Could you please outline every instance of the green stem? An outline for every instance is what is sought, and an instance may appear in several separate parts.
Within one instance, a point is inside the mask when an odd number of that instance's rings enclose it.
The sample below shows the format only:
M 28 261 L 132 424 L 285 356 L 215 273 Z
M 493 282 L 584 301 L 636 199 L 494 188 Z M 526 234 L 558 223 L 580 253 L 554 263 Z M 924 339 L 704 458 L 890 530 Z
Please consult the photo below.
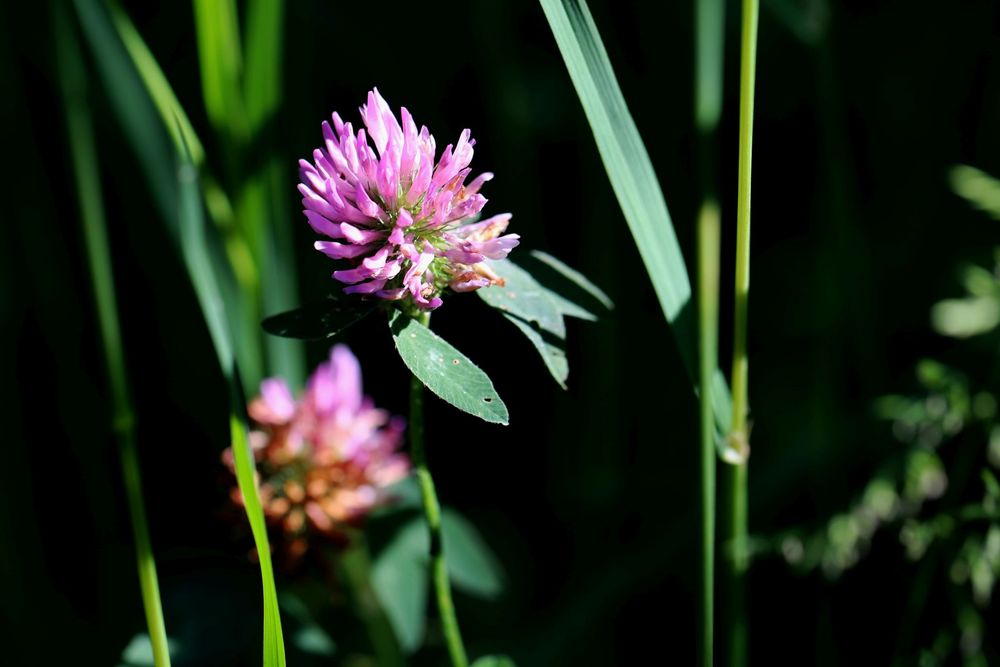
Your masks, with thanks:
M 701 664 L 707 667 L 713 666 L 714 626 L 714 574 L 716 473 L 715 420 L 710 388 L 713 375 L 717 366 L 717 338 L 720 226 L 718 207 L 712 199 L 706 199 L 700 214 L 698 224 L 698 257 L 699 369 L 701 436 L 702 577 L 701 582 L 702 605 L 701 640 Z
M 718 364 L 717 353 L 720 243 L 720 212 L 716 197 L 717 136 L 723 96 L 724 18 L 724 0 L 695 0 L 695 64 L 694 119 L 699 141 L 697 154 L 702 200 L 697 229 L 698 259 L 698 282 L 699 361 L 698 374 L 700 416 L 701 498 L 701 615 L 699 642 L 699 664 L 708 667 L 714 665 L 714 631 L 716 492 L 716 416 L 713 409 L 712 381 Z
M 90 114 L 85 95 L 86 80 L 74 34 L 61 6 L 54 11 L 57 57 L 77 192 L 80 202 L 82 226 L 113 406 L 112 426 L 119 448 L 123 479 L 136 552 L 136 562 L 145 615 L 156 667 L 169 667 L 170 659 L 167 636 L 161 605 L 156 568 L 146 519 L 135 439 L 134 417 L 128 390 L 104 212 L 99 179 L 99 170 Z
M 424 439 L 423 408 L 424 384 L 414 375 L 411 380 L 410 407 L 408 428 L 410 441 L 412 462 L 420 486 L 424 512 L 430 534 L 430 562 L 432 581 L 452 667 L 467 667 L 468 661 L 453 603 L 443 544 L 441 525 L 441 513 L 433 479 L 427 465 Z M 414 318 L 423 325 L 429 326 L 430 314 L 425 312 Z
M 348 587 L 355 610 L 365 626 L 372 646 L 377 664 L 381 667 L 402 667 L 405 663 L 392 628 L 379 602 L 371 585 L 371 565 L 368 547 L 363 534 L 359 533 L 352 538 L 353 545 L 340 556 L 340 569 L 345 583 Z
M 729 575 L 730 579 L 729 664 L 733 667 L 745 666 L 747 657 L 747 636 L 744 579 L 748 564 L 747 551 L 747 529 L 749 432 L 747 428 L 748 398 L 747 326 L 750 254 L 750 221 L 752 142 L 757 36 L 759 0 L 743 0 L 740 82 L 739 151 L 734 329 L 732 384 L 733 401 L 731 447 L 744 454 L 741 461 L 735 464 L 730 476 Z

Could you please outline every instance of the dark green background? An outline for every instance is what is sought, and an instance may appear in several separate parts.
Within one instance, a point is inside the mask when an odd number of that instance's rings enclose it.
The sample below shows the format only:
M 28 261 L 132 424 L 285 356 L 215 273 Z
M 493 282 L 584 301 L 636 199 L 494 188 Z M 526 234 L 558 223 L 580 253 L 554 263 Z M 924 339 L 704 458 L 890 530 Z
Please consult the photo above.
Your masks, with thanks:
M 697 408 L 667 327 L 607 180 L 583 114 L 539 5 L 531 2 L 352 3 L 297 0 L 288 4 L 285 97 L 274 137 L 287 159 L 288 207 L 293 212 L 303 299 L 331 289 L 329 261 L 311 249 L 312 233 L 298 213 L 296 158 L 310 155 L 331 110 L 353 119 L 367 89 L 376 84 L 393 107 L 405 105 L 444 145 L 469 126 L 478 142 L 473 168 L 498 174 L 487 187 L 488 212 L 510 211 L 524 247 L 547 250 L 582 270 L 608 292 L 618 307 L 604 322 L 570 325 L 570 390 L 559 391 L 520 334 L 472 296 L 452 298 L 435 316 L 435 328 L 489 372 L 512 414 L 509 428 L 488 426 L 433 400 L 428 405 L 429 450 L 442 499 L 474 520 L 505 564 L 509 591 L 494 604 L 458 597 L 459 612 L 472 654 L 507 651 L 522 665 L 643 664 L 643 655 L 665 655 L 654 664 L 690 664 L 694 658 L 697 533 Z M 987 262 L 1000 228 L 949 192 L 946 169 L 964 162 L 1000 176 L 1000 4 L 980 2 L 764 2 L 761 17 L 754 155 L 752 297 L 750 321 L 752 436 L 750 527 L 758 535 L 818 521 L 846 508 L 882 459 L 899 447 L 870 411 L 873 397 L 914 389 L 912 368 L 919 356 L 936 355 L 961 364 L 963 352 L 930 331 L 927 312 L 934 300 L 960 292 L 954 277 L 961 261 Z M 48 2 L 4 4 L 0 12 L 0 75 L 4 165 L 0 287 L 3 456 L 0 507 L 0 632 L 19 665 L 111 665 L 143 623 L 115 449 L 107 429 L 108 400 L 53 64 Z M 226 391 L 189 284 L 96 79 L 91 88 L 126 349 L 137 412 L 146 497 L 170 632 L 202 652 L 201 665 L 239 664 L 259 656 L 259 573 L 245 557 L 249 542 L 227 517 L 220 452 L 227 444 Z M 759 560 L 750 574 L 751 657 L 754 664 L 886 664 L 894 652 L 899 617 L 914 570 L 893 536 L 877 537 L 871 557 L 836 583 L 791 573 L 779 560 Z M 693 25 L 690 2 L 590 2 L 630 107 L 651 155 L 688 259 L 699 197 L 692 116 Z M 209 136 L 201 99 L 191 10 L 188 3 L 126 4 L 204 140 Z M 373 318 L 346 336 L 365 367 L 367 391 L 383 406 L 405 413 L 406 378 L 383 323 Z M 726 89 L 720 156 L 726 258 L 731 256 L 735 214 L 738 5 L 729 2 Z M 722 361 L 727 365 L 731 272 L 724 270 Z M 430 665 L 444 656 L 434 638 L 422 658 Z M 339 643 L 358 629 L 340 624 L 329 629 Z M 923 622 L 933 626 L 949 609 L 927 608 Z M 327 350 L 314 344 L 311 362 Z

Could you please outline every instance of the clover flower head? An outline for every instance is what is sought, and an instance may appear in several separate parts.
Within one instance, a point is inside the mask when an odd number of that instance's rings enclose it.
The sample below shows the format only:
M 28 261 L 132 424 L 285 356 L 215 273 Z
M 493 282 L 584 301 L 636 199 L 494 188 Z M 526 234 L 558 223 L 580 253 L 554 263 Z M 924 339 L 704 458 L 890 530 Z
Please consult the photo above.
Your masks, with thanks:
M 408 476 L 410 467 L 407 457 L 399 452 L 405 427 L 404 420 L 374 406 L 371 399 L 363 395 L 360 368 L 357 360 L 347 347 L 339 345 L 332 349 L 329 360 L 318 367 L 311 377 L 301 398 L 296 401 L 283 378 L 270 378 L 262 382 L 260 395 L 251 402 L 248 409 L 254 424 L 250 439 L 260 477 L 259 494 L 269 523 L 280 528 L 291 556 L 298 557 L 306 551 L 310 533 L 335 539 L 343 537 L 343 528 L 359 521 L 374 507 L 387 501 L 386 487 Z M 226 450 L 223 460 L 233 470 L 232 450 Z M 237 503 L 243 502 L 239 490 L 234 488 L 231 495 Z
M 444 289 L 465 292 L 504 282 L 489 266 L 488 261 L 502 259 L 518 244 L 518 234 L 503 235 L 512 216 L 506 212 L 478 222 L 478 216 L 487 202 L 479 190 L 494 174 L 484 172 L 467 184 L 475 142 L 466 128 L 455 144 L 446 146 L 435 164 L 436 142 L 425 126 L 418 127 L 405 107 L 398 120 L 376 88 L 372 90 L 360 111 L 365 128 L 357 131 L 334 112 L 331 125 L 323 122 L 324 147 L 314 150 L 313 161 L 299 161 L 304 213 L 313 230 L 333 240 L 315 242 L 316 249 L 345 265 L 332 273 L 335 279 L 346 284 L 345 293 L 366 295 L 387 300 L 406 300 L 422 311 L 438 308 Z

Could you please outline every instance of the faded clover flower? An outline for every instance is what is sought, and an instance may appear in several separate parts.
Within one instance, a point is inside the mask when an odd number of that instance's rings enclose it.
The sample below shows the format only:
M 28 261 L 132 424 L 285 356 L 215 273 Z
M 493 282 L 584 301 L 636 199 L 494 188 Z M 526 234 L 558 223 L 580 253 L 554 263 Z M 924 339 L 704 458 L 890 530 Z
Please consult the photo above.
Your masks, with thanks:
M 404 420 L 374 406 L 371 399 L 363 395 L 360 368 L 357 360 L 346 346 L 338 345 L 332 349 L 329 361 L 320 365 L 310 378 L 303 396 L 296 402 L 284 380 L 277 378 L 265 379 L 261 385 L 261 394 L 249 404 L 249 413 L 256 425 L 249 435 L 259 474 L 259 493 L 267 521 L 282 532 L 288 553 L 294 560 L 306 552 L 310 533 L 341 541 L 346 538 L 344 528 L 362 519 L 372 508 L 388 500 L 384 489 L 408 475 L 410 467 L 407 457 L 399 452 L 405 427 Z M 233 456 L 230 448 L 222 456 L 227 466 L 233 471 Z M 231 497 L 238 504 L 243 504 L 239 488 L 232 488 Z
M 465 186 L 475 142 L 466 128 L 455 145 L 448 145 L 435 165 L 435 139 L 424 126 L 418 129 L 406 107 L 400 110 L 401 124 L 375 88 L 359 111 L 366 128 L 356 131 L 336 113 L 332 114 L 333 128 L 325 121 L 322 126 L 326 146 L 313 152 L 313 163 L 299 160 L 304 213 L 313 230 L 334 240 L 315 242 L 316 249 L 346 265 L 332 274 L 335 279 L 348 285 L 344 293 L 369 295 L 386 300 L 410 300 L 418 309 L 433 310 L 441 304 L 440 294 L 448 287 L 460 293 L 504 282 L 485 261 L 503 259 L 518 243 L 518 234 L 503 235 L 511 216 L 508 212 L 476 222 L 487 200 L 478 191 L 494 174 L 484 172 Z

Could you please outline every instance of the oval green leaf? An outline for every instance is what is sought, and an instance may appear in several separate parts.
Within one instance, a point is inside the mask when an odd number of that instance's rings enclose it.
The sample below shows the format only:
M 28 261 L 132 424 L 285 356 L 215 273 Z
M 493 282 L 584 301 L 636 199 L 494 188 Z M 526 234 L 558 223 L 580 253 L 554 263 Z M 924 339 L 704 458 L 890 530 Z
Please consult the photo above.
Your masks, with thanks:
M 509 415 L 506 406 L 495 390 L 489 377 L 464 355 L 425 326 L 397 310 L 390 315 L 389 324 L 397 350 L 404 363 L 414 375 L 437 396 L 459 409 L 488 422 L 508 425 Z

